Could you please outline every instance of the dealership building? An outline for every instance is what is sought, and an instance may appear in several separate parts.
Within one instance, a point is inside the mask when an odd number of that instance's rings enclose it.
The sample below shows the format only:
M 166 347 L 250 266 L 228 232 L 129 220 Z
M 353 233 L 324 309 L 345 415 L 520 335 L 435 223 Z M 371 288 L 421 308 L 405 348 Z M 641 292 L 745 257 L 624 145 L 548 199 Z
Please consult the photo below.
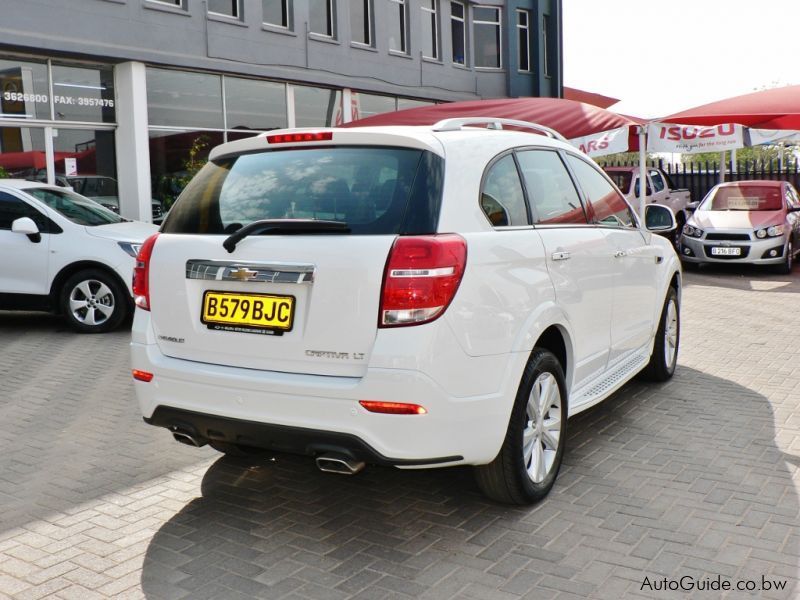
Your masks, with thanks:
M 214 145 L 276 128 L 336 125 L 374 114 L 440 102 L 489 98 L 562 95 L 561 0 L 155 0 L 25 0 L 6 3 L 0 23 L 0 176 L 22 177 L 68 185 L 91 197 L 115 197 L 124 216 L 150 221 L 153 198 L 168 208 Z

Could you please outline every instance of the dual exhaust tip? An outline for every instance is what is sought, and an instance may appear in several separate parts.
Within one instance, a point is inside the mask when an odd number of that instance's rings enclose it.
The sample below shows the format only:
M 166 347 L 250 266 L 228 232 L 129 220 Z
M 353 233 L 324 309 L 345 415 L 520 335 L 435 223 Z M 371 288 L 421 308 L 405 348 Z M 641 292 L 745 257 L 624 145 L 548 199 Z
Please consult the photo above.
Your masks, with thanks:
M 315 462 L 319 470 L 328 473 L 332 473 L 344 475 L 355 475 L 364 469 L 365 463 L 342 453 L 329 452 L 316 456 Z M 173 428 L 173 436 L 175 440 L 183 444 L 195 447 L 201 447 L 207 444 L 207 440 L 185 429 L 179 428 Z

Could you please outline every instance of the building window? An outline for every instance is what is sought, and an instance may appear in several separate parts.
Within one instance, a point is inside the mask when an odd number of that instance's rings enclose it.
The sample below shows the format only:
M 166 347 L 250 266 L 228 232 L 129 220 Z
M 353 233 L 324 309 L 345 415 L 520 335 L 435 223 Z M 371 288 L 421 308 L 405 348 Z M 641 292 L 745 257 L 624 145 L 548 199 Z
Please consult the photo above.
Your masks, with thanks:
M 466 65 L 466 38 L 465 15 L 465 8 L 463 3 L 459 2 L 450 2 L 451 12 L 451 26 L 452 48 L 452 62 L 456 64 Z
M 407 29 L 406 0 L 388 0 L 389 6 L 388 26 L 389 36 L 389 50 L 404 53 L 408 53 L 407 38 Z
M 475 6 L 473 10 L 473 20 L 475 47 L 475 67 L 498 68 L 502 67 L 501 56 L 501 8 Z
M 207 0 L 208 12 L 214 14 L 240 19 L 241 15 L 239 0 Z
M 421 5 L 422 13 L 422 22 L 421 26 L 422 34 L 422 54 L 424 58 L 439 59 L 439 53 L 438 16 L 438 0 L 423 0 Z
M 334 32 L 334 15 L 333 0 L 310 0 L 309 8 L 310 12 L 310 32 L 332 38 L 335 37 Z
M 551 55 L 549 48 L 550 43 L 549 39 L 550 27 L 550 19 L 549 15 L 543 15 L 542 20 L 542 37 L 543 59 L 543 70 L 546 77 L 551 77 L 551 64 L 550 66 Z
M 183 0 L 148 0 L 149 2 L 157 4 L 165 4 L 170 6 L 174 6 L 180 8 L 184 8 L 183 4 Z
M 371 8 L 372 0 L 349 0 L 351 30 L 352 41 L 362 45 L 372 46 L 372 6 Z
M 518 50 L 518 71 L 530 72 L 530 17 L 530 12 L 527 10 L 517 9 L 517 16 Z
M 342 112 L 342 94 L 340 90 L 336 90 L 306 86 L 293 86 L 295 121 L 295 127 L 324 127 L 345 122 Z
M 263 18 L 263 23 L 270 25 L 288 29 L 292 29 L 291 16 L 291 0 L 262 0 Z

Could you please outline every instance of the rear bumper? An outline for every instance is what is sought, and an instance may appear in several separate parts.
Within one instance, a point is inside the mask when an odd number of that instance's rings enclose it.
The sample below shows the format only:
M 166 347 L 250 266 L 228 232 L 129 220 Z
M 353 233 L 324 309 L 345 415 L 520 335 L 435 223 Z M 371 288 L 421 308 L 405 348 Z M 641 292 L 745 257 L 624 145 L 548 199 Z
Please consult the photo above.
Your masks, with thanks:
M 172 428 L 182 422 L 204 437 L 259 447 L 308 454 L 334 450 L 344 451 L 367 462 L 408 467 L 447 464 L 486 464 L 496 456 L 506 432 L 510 408 L 516 389 L 466 397 L 451 395 L 423 372 L 407 369 L 369 368 L 363 377 L 339 377 L 283 373 L 207 364 L 164 356 L 157 344 L 131 343 L 132 368 L 154 373 L 153 380 L 148 383 L 135 380 L 134 385 L 142 415 L 149 424 Z M 394 415 L 370 413 L 359 404 L 359 400 L 378 400 L 422 404 L 428 412 L 423 415 Z M 464 357 L 472 371 L 485 369 L 484 359 Z
M 200 413 L 163 406 L 158 406 L 150 418 L 143 419 L 149 424 L 189 433 L 203 440 L 221 441 L 249 446 L 312 456 L 327 452 L 338 452 L 368 463 L 389 466 L 421 466 L 460 462 L 464 458 L 458 455 L 423 459 L 407 459 L 386 457 L 357 436 L 350 434 L 263 423 Z

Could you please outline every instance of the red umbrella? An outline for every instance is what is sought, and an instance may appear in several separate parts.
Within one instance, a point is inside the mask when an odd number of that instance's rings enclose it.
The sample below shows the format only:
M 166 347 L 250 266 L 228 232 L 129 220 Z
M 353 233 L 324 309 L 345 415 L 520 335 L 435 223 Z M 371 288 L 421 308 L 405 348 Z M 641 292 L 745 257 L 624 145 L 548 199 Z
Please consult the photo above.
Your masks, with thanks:
M 345 127 L 358 127 L 392 125 L 431 125 L 443 119 L 463 117 L 492 117 L 512 119 L 538 123 L 554 129 L 568 139 L 581 137 L 605 131 L 639 125 L 632 119 L 586 103 L 563 99 L 551 98 L 517 98 L 512 99 L 478 100 L 447 103 L 379 114 L 343 125 Z M 637 144 L 633 134 L 630 141 L 633 149 Z
M 736 123 L 758 129 L 777 129 L 800 130 L 800 85 L 765 90 L 734 97 L 696 107 L 659 119 L 659 121 L 694 125 L 717 125 L 725 123 Z

